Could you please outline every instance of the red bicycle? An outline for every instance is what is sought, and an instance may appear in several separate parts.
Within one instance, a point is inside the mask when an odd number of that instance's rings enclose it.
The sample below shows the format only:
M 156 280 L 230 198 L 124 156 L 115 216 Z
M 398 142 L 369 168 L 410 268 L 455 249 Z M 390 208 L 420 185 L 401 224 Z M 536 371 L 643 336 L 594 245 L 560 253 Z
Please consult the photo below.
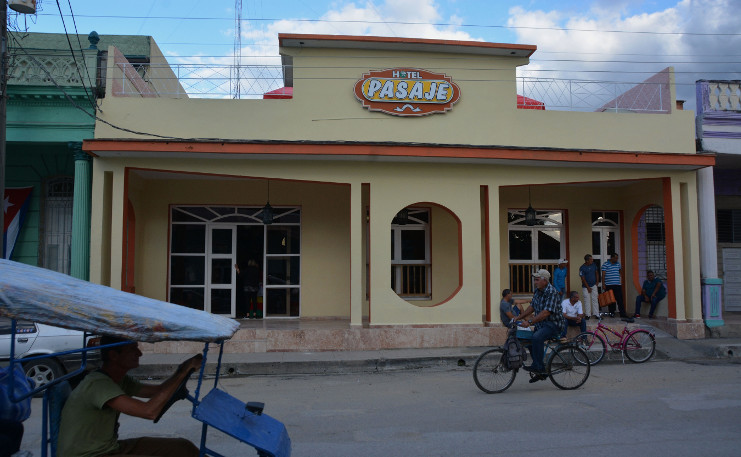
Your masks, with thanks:
M 581 363 L 595 365 L 604 359 L 608 344 L 611 350 L 620 352 L 634 363 L 641 363 L 647 361 L 655 354 L 655 336 L 650 332 L 644 329 L 635 329 L 630 331 L 626 324 L 621 333 L 603 324 L 601 318 L 595 330 L 581 333 L 574 338 L 573 342 L 587 354 L 588 360 L 579 360 Z M 617 341 L 609 341 L 608 332 L 617 337 Z

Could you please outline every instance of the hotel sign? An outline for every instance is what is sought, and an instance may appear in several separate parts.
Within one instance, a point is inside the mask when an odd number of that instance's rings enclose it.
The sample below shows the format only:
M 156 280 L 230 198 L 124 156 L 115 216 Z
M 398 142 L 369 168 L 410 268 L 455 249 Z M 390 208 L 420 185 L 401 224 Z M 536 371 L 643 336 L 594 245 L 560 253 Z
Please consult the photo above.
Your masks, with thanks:
M 445 113 L 459 100 L 461 92 L 459 87 L 446 75 L 417 69 L 396 68 L 379 71 L 371 71 L 363 75 L 362 79 L 356 82 L 354 89 L 355 95 L 362 104 L 371 111 L 378 111 L 397 116 L 422 116 L 437 113 Z

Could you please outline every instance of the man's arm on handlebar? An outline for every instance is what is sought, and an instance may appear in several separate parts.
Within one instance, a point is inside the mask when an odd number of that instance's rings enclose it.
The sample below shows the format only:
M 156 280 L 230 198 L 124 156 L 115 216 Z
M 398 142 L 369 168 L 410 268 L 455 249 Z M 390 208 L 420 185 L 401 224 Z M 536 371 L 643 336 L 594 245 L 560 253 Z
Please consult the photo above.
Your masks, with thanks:
M 173 375 L 160 385 L 142 385 L 139 395 L 145 398 L 150 398 L 146 402 L 126 395 L 122 395 L 109 400 L 106 404 L 108 407 L 127 415 L 153 420 L 156 418 L 161 410 L 173 394 L 182 380 L 187 376 L 191 369 L 197 369 L 201 365 L 202 356 L 198 354 L 180 365 Z

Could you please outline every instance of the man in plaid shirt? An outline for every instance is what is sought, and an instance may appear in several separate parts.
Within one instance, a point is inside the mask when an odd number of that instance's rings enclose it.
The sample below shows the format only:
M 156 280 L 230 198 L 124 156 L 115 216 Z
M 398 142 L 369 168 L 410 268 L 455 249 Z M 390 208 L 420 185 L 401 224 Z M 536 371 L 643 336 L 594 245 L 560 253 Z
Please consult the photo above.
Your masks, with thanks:
M 546 379 L 547 375 L 544 366 L 544 344 L 546 340 L 559 336 L 566 325 L 561 309 L 559 292 L 549 281 L 551 274 L 543 268 L 533 274 L 535 289 L 530 306 L 518 318 L 522 320 L 521 326 L 526 327 L 534 325 L 534 330 L 530 349 L 533 361 L 532 365 L 523 367 L 527 371 L 534 373 L 535 375 L 530 382 Z M 527 319 L 531 314 L 535 314 L 533 318 Z

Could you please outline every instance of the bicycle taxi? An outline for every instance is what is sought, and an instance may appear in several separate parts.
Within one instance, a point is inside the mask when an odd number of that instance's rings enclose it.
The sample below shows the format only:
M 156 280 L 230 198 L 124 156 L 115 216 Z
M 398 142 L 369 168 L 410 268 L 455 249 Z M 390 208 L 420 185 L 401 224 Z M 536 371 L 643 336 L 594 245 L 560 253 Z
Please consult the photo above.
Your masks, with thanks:
M 505 345 L 486 350 L 479 356 L 474 365 L 473 374 L 475 385 L 484 392 L 489 394 L 504 392 L 512 385 L 519 370 L 527 359 L 527 354 L 524 348 L 532 344 L 532 331 L 519 329 L 514 319 L 509 323 L 508 337 Z M 572 343 L 562 343 L 558 337 L 545 341 L 544 364 L 546 373 L 553 384 L 560 389 L 567 390 L 575 389 L 583 385 L 589 377 L 590 371 L 589 358 L 582 348 Z M 516 340 L 522 348 L 517 351 L 511 351 L 510 346 Z M 534 374 L 530 372 L 531 382 L 543 378 L 536 378 Z
M 238 323 L 231 319 L 97 285 L 48 270 L 11 261 L 0 259 L 0 316 L 12 318 L 10 372 L 20 361 L 14 358 L 17 318 L 86 332 L 80 348 L 71 352 L 82 352 L 82 365 L 79 369 L 12 400 L 18 402 L 43 390 L 43 403 L 41 456 L 46 457 L 50 449 L 52 457 L 56 456 L 56 440 L 63 403 L 69 392 L 68 380 L 86 370 L 86 353 L 99 347 L 85 348 L 85 341 L 88 334 L 104 334 L 141 342 L 155 342 L 171 340 L 204 342 L 203 358 L 194 395 L 190 395 L 185 387 L 188 376 L 183 381 L 155 421 L 177 400 L 186 398 L 193 403 L 191 417 L 203 423 L 200 441 L 200 455 L 223 456 L 206 446 L 208 428 L 213 427 L 256 449 L 258 456 L 286 457 L 291 455 L 291 442 L 284 424 L 262 412 L 264 404 L 257 402 L 244 403 L 218 388 L 224 344 L 238 329 Z M 200 396 L 210 344 L 219 346 L 218 360 L 213 387 L 205 396 Z M 8 392 L 14 392 L 14 376 L 8 376 Z

